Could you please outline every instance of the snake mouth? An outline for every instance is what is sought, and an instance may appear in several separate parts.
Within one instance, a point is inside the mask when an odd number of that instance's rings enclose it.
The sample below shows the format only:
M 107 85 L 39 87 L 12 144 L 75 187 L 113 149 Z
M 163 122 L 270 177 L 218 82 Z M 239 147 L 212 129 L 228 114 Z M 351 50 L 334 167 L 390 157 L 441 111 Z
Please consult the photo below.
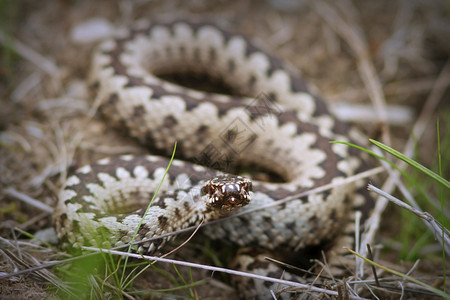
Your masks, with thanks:
M 251 201 L 252 182 L 246 177 L 225 175 L 227 176 L 221 176 L 208 180 L 201 189 L 201 195 L 206 197 L 206 203 L 207 207 L 214 210 L 218 210 L 222 213 L 226 214 L 246 205 Z

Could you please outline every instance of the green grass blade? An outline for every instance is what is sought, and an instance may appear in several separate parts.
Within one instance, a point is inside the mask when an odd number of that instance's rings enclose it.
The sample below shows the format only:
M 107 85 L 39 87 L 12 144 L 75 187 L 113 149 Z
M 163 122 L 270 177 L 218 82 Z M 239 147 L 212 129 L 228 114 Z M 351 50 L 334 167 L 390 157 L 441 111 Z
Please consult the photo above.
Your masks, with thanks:
M 382 160 L 390 164 L 394 167 L 394 165 L 385 158 L 365 148 L 355 144 L 347 142 L 341 141 L 330 141 L 331 144 L 341 144 L 349 146 L 357 149 L 361 151 L 365 152 L 370 155 L 377 158 Z
M 437 174 L 417 162 L 413 160 L 396 150 L 390 147 L 385 145 L 382 143 L 372 139 L 369 139 L 369 141 L 381 149 L 385 151 L 399 159 L 405 162 L 411 166 L 422 172 L 442 185 L 448 189 L 450 189 L 450 182 L 446 180 Z
M 175 154 L 177 145 L 175 141 L 174 147 L 171 158 L 167 167 L 166 168 L 162 178 L 150 202 L 147 207 L 145 212 L 138 225 L 131 241 L 130 244 L 128 251 L 130 251 L 140 227 L 141 227 L 143 221 L 154 201 L 156 199 L 156 195 L 157 195 L 167 174 L 174 159 Z
M 441 215 L 442 233 L 442 252 L 443 266 L 443 270 L 444 278 L 443 276 L 444 284 L 444 292 L 446 292 L 446 263 L 445 246 L 444 229 L 446 224 L 445 220 L 446 220 L 444 212 L 444 203 L 443 190 L 441 185 L 439 191 L 440 196 L 441 210 Z M 437 136 L 438 164 L 439 174 L 441 177 L 443 173 L 442 168 L 441 150 L 440 139 L 440 132 L 439 119 L 437 119 L 436 130 L 437 128 Z
M 129 246 L 127 252 L 130 252 L 138 232 L 142 224 L 144 219 L 153 203 L 160 189 L 165 178 L 172 163 L 175 155 L 177 144 L 175 141 L 174 147 L 171 158 L 168 165 L 158 186 L 154 193 L 152 198 L 146 209 L 146 210 L 137 227 L 131 241 Z M 123 280 L 125 277 L 125 272 L 128 261 L 128 257 L 125 258 L 121 282 L 125 282 Z

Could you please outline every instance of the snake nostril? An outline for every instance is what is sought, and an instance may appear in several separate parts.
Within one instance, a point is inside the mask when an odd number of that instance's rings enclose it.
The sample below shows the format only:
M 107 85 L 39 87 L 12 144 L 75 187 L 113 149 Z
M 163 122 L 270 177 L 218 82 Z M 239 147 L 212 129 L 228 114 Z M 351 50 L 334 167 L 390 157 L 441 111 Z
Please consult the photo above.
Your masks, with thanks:
M 227 202 L 231 205 L 236 205 L 237 202 L 238 204 L 238 199 L 232 196 L 230 197 L 229 197 Z

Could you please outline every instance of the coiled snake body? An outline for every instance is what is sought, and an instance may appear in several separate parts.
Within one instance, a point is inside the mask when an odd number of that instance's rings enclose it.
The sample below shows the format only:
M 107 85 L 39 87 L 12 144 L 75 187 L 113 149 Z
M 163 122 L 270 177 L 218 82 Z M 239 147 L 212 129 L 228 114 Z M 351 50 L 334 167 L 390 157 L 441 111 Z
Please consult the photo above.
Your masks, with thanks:
M 284 182 L 254 181 L 249 208 L 257 208 L 288 196 L 298 194 L 329 183 L 338 183 L 361 168 L 361 158 L 344 145 L 328 143 L 332 140 L 349 141 L 348 128 L 333 117 L 322 100 L 313 94 L 304 81 L 288 66 L 241 35 L 224 31 L 211 24 L 179 21 L 166 23 L 140 24 L 115 39 L 104 42 L 94 54 L 90 82 L 102 103 L 100 110 L 110 124 L 123 129 L 142 143 L 163 154 L 171 154 L 174 143 L 178 143 L 177 156 L 195 163 L 174 161 L 155 201 L 144 217 L 144 211 L 161 179 L 169 160 L 156 156 L 123 156 L 104 159 L 80 169 L 68 178 L 57 208 L 57 232 L 64 245 L 98 245 L 99 236 L 113 246 L 130 242 L 141 219 L 146 218 L 137 232 L 136 241 L 181 229 L 224 214 L 212 211 L 204 202 L 206 181 L 223 174 L 213 169 L 230 170 L 254 166 L 278 175 Z M 254 246 L 271 250 L 288 249 L 293 252 L 304 247 L 335 238 L 351 219 L 351 212 L 359 203 L 352 184 L 342 184 L 324 192 L 296 198 L 283 204 L 245 214 L 211 226 L 205 226 L 203 232 L 214 239 L 224 239 L 241 246 Z M 232 96 L 190 89 L 162 79 L 165 75 L 174 73 L 199 74 L 222 81 L 232 90 Z M 162 247 L 164 239 L 141 244 L 139 250 L 145 253 L 154 253 Z M 245 182 L 236 183 L 231 189 L 240 190 L 237 197 L 250 192 L 247 180 L 238 177 Z M 241 199 L 236 207 L 247 204 Z

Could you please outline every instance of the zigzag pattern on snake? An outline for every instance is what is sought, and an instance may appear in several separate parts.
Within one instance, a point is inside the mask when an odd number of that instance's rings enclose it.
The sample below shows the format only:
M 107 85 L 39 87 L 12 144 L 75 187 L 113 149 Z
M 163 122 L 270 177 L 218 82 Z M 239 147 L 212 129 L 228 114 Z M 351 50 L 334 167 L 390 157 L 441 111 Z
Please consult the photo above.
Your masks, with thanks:
M 256 166 L 279 176 L 283 182 L 254 181 L 251 202 L 245 207 L 252 209 L 330 183 L 338 183 L 357 172 L 362 165 L 361 157 L 345 145 L 328 143 L 332 140 L 350 141 L 348 127 L 335 119 L 329 112 L 323 100 L 312 92 L 298 74 L 290 67 L 243 36 L 223 30 L 212 24 L 177 21 L 148 24 L 140 21 L 133 29 L 121 33 L 119 37 L 101 43 L 94 55 L 89 80 L 101 104 L 100 110 L 109 124 L 123 130 L 159 154 L 170 155 L 174 145 L 178 142 L 177 157 L 186 161 L 175 160 L 156 198 L 136 236 L 137 241 L 198 224 L 220 216 L 209 209 L 203 202 L 202 188 L 209 179 L 216 177 L 228 171 Z M 107 158 L 80 169 L 68 177 L 66 186 L 61 194 L 56 217 L 58 235 L 64 246 L 98 245 L 99 235 L 114 247 L 130 242 L 169 161 L 159 156 L 126 156 Z M 274 250 L 287 249 L 293 253 L 306 246 L 319 244 L 342 234 L 352 218 L 352 213 L 364 200 L 356 193 L 354 184 L 342 184 L 327 191 L 295 199 L 284 204 L 242 215 L 211 226 L 206 226 L 202 232 L 213 239 L 223 239 L 240 246 L 249 246 Z M 232 95 L 194 90 L 163 79 L 165 75 L 175 73 L 196 76 L 200 75 L 222 81 L 231 91 Z M 141 244 L 139 250 L 145 253 L 155 253 L 161 250 L 166 240 L 160 239 Z M 341 243 L 351 246 L 351 240 L 342 238 Z

